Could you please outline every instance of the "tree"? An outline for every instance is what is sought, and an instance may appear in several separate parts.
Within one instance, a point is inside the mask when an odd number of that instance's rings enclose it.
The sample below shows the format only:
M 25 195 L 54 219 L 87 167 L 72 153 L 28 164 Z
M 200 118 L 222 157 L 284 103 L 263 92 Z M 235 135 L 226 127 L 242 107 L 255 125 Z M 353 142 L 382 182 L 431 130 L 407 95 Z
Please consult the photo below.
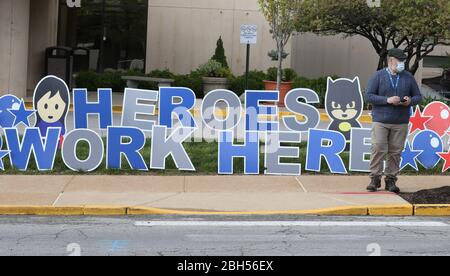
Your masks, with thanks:
M 296 26 L 298 32 L 312 32 L 322 35 L 330 35 L 343 34 L 347 36 L 359 35 L 366 38 L 370 41 L 379 57 L 378 70 L 387 66 L 388 48 L 395 47 L 403 49 L 408 56 L 406 67 L 411 73 L 415 74 L 420 66 L 420 62 L 434 50 L 437 45 L 446 43 L 450 36 L 449 28 L 450 24 L 450 1 L 446 0 L 381 0 L 381 7 L 369 7 L 366 0 L 303 0 L 300 6 Z
M 214 60 L 222 64 L 223 67 L 227 69 L 229 68 L 227 61 L 226 54 L 225 56 L 225 51 L 223 42 L 222 37 L 219 37 L 216 46 L 217 44 L 214 56 L 213 55 L 212 60 Z
M 282 66 L 284 49 L 295 30 L 299 7 L 301 0 L 258 0 L 262 12 L 270 24 L 271 32 L 276 43 L 278 56 L 277 90 L 280 89 L 282 74 Z

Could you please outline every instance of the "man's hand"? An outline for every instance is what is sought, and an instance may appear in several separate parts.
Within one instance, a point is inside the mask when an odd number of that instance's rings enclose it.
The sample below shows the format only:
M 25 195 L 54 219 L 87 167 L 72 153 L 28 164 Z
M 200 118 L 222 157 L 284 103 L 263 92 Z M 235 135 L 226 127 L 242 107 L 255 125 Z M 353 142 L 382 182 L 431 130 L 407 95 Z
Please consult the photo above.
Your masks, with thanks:
M 405 107 L 409 107 L 411 105 L 411 101 L 412 101 L 411 97 L 406 96 L 405 98 L 404 96 L 404 101 L 400 104 Z
M 387 102 L 392 105 L 397 106 L 401 104 L 401 99 L 399 98 L 401 97 L 396 96 L 388 98 Z

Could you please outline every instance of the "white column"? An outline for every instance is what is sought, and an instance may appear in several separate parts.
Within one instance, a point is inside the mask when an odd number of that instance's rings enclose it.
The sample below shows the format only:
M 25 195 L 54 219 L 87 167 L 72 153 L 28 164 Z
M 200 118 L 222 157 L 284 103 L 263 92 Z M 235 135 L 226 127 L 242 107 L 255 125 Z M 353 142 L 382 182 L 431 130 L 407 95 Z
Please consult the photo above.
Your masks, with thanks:
M 26 97 L 27 81 L 28 48 L 29 36 L 29 26 L 30 4 L 30 0 L 2 0 L 0 3 L 0 95 L 11 93 L 21 97 Z
M 30 95 L 39 81 L 43 77 L 45 66 L 45 49 L 49 47 L 57 45 L 58 19 L 58 7 L 59 5 L 58 0 L 32 0 L 30 7 L 30 19 L 28 65 L 28 95 Z

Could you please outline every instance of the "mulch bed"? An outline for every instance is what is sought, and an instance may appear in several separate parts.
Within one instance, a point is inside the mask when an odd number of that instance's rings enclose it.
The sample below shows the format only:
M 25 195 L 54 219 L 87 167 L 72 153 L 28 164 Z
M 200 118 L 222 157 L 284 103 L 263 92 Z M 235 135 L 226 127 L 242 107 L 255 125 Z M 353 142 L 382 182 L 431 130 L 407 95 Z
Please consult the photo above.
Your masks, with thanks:
M 415 193 L 401 193 L 400 196 L 407 201 L 412 204 L 450 204 L 450 186 L 446 186 L 441 188 L 426 190 L 419 191 Z

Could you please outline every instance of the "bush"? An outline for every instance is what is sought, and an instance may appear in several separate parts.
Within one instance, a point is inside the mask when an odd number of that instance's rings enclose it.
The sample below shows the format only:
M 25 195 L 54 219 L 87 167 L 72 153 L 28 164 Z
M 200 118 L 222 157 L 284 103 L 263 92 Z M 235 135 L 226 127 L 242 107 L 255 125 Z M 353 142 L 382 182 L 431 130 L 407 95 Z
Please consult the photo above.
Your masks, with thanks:
M 105 72 L 101 74 L 99 74 L 99 88 L 112 88 L 113 93 L 114 92 L 123 92 L 126 86 L 126 81 L 122 79 L 123 73 L 121 72 L 115 71 L 117 72 Z
M 167 69 L 163 70 L 155 70 L 146 75 L 153 78 L 173 79 L 175 78 L 175 74 L 174 74 Z
M 278 70 L 276 67 L 272 67 L 267 70 L 267 80 L 270 81 L 277 81 L 278 71 Z
M 141 75 L 149 77 L 154 78 L 173 79 L 175 79 L 175 74 L 174 74 L 167 69 L 163 69 L 165 70 L 154 70 L 152 71 L 148 74 L 143 74 Z M 141 82 L 139 85 L 139 89 L 154 90 L 159 90 L 158 83 L 154 82 Z M 131 74 L 128 75 L 131 76 Z
M 143 71 L 139 70 L 129 70 L 127 71 L 121 71 L 123 76 L 145 76 L 145 73 Z
M 326 91 L 327 91 L 327 77 L 323 77 L 315 79 L 310 79 L 303 77 L 296 77 L 293 84 L 293 88 L 308 88 L 316 92 L 319 96 L 320 100 L 320 104 L 314 105 L 319 108 L 323 108 L 324 107 Z M 340 78 L 336 76 L 332 76 L 333 79 L 337 79 Z
M 297 73 L 293 69 L 287 68 L 288 69 L 284 69 L 283 76 L 283 81 L 288 82 L 295 81 L 293 80 L 297 77 Z
M 220 37 L 217 42 L 216 47 L 215 53 L 213 57 L 211 59 L 216 61 L 222 64 L 222 68 L 223 67 L 228 69 L 229 67 L 227 61 L 227 59 L 225 53 L 225 49 L 224 49 L 222 37 Z
M 198 68 L 198 70 L 201 74 L 204 77 L 223 78 L 227 78 L 231 76 L 231 71 L 227 68 L 223 67 L 221 63 L 217 61 L 213 60 L 209 60 L 208 62 L 202 65 Z
M 281 78 L 282 82 L 290 82 L 294 80 L 297 76 L 297 74 L 293 69 L 287 68 L 283 70 L 282 71 L 282 76 Z M 268 79 L 266 80 L 273 81 L 277 81 L 278 72 L 278 68 L 274 67 L 272 67 L 268 69 L 267 74 Z
M 447 105 L 450 105 L 450 101 L 445 100 L 441 99 L 437 99 L 433 97 L 429 96 L 428 97 L 424 97 L 422 103 L 420 105 L 421 108 L 423 109 L 429 104 L 433 102 L 441 102 Z
M 189 88 L 195 92 L 197 98 L 199 98 L 203 97 L 203 81 L 202 79 L 203 75 L 197 70 L 198 71 L 193 71 L 189 74 L 185 75 L 176 75 L 174 79 L 175 79 L 174 87 L 185 87 Z
M 96 72 L 92 71 L 83 71 L 85 72 L 81 72 L 76 76 L 75 81 L 77 89 L 78 88 L 85 88 L 89 91 L 97 91 L 98 86 L 99 82 L 98 74 Z
M 263 72 L 254 70 L 256 71 L 250 71 L 249 74 L 249 89 L 252 90 L 264 90 L 264 85 L 263 81 L 267 79 L 267 75 Z M 234 92 L 239 96 L 243 94 L 245 91 L 245 73 L 244 75 L 236 77 L 231 77 L 230 80 L 230 90 Z
M 126 81 L 122 80 L 123 73 L 118 71 L 116 72 L 111 72 L 97 73 L 93 71 L 86 71 L 84 72 L 80 72 L 75 79 L 76 86 L 79 88 L 85 88 L 89 91 L 97 91 L 98 88 L 112 88 L 113 92 L 123 92 L 126 85 Z

